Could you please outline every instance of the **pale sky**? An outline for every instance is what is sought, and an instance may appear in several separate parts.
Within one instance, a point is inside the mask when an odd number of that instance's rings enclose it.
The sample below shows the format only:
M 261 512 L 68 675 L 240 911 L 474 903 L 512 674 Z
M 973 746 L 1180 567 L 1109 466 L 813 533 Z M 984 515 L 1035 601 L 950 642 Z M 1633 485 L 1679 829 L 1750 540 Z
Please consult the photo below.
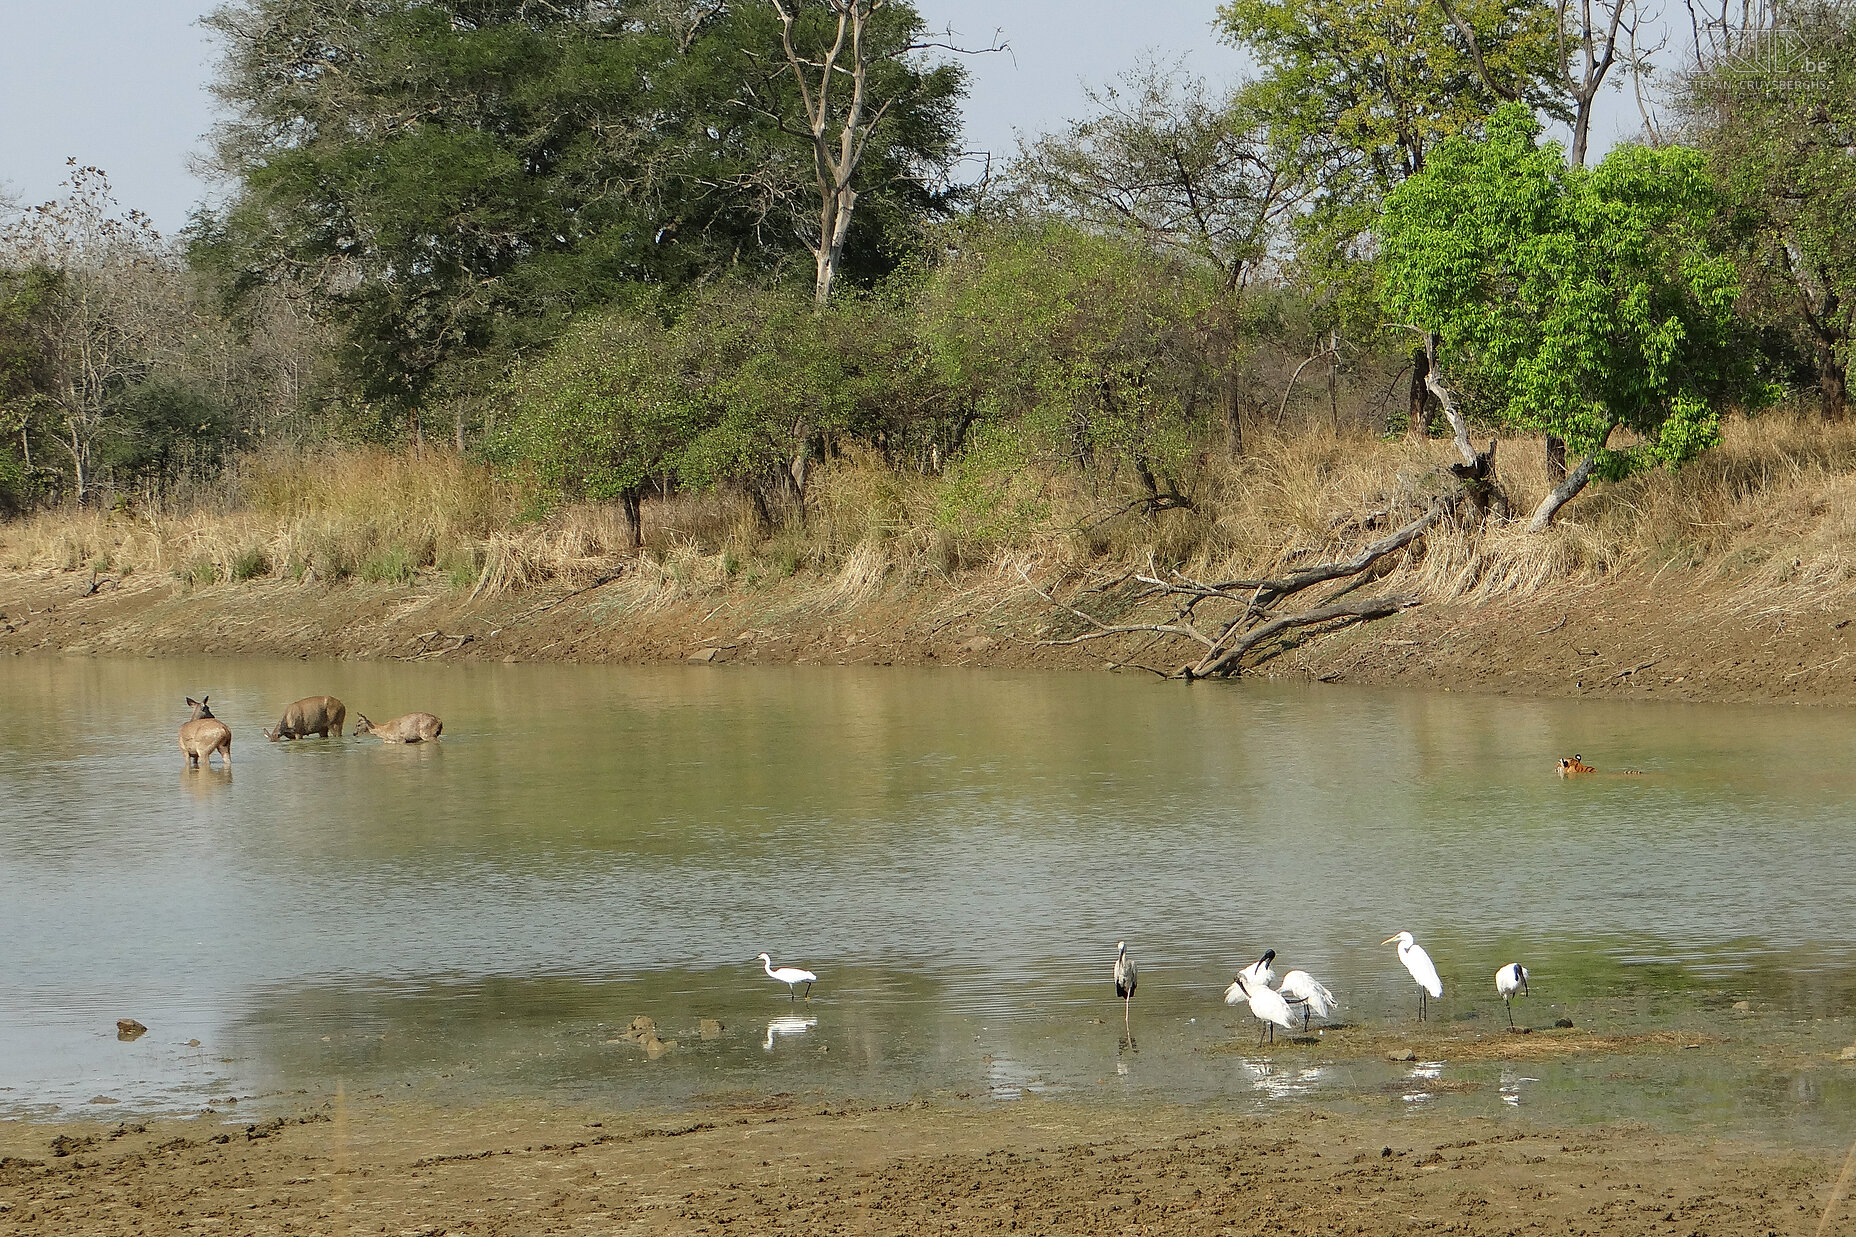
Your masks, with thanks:
M 67 156 L 107 170 L 123 205 L 145 210 L 164 233 L 177 230 L 210 190 L 190 172 L 189 163 L 216 116 L 205 84 L 214 66 L 215 48 L 196 20 L 208 5 L 202 0 L 0 0 L 0 188 L 24 206 L 59 196 Z M 1083 83 L 1104 84 L 1148 56 L 1183 57 L 1186 68 L 1221 84 L 1235 80 L 1244 68 L 1243 58 L 1211 33 L 1218 0 L 1155 0 L 1139 5 L 1119 0 L 918 0 L 918 8 L 936 29 L 951 25 L 964 43 L 983 47 L 1000 28 L 1011 52 L 969 58 L 973 89 L 965 111 L 968 148 L 1010 154 L 1016 133 L 1042 133 L 1085 111 Z M 1593 143 L 1599 151 L 1638 126 L 1633 105 L 1621 99 Z

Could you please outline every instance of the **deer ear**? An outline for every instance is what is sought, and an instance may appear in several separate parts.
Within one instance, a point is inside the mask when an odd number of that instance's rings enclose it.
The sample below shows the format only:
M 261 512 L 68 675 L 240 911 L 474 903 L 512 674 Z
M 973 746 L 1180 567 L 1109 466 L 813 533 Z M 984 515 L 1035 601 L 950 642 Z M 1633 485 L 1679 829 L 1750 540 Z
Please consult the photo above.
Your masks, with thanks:
M 187 705 L 196 707 L 201 702 L 196 702 L 193 698 L 187 697 L 185 701 Z

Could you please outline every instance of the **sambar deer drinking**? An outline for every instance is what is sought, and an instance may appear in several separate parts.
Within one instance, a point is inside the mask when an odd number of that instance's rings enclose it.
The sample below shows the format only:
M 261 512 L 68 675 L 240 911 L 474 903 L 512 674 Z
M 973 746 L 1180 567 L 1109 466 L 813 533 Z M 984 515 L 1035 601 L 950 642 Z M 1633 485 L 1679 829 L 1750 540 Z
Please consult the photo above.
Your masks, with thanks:
M 357 737 L 372 733 L 386 744 L 419 743 L 437 739 L 442 732 L 443 723 L 436 715 L 417 711 L 376 725 L 359 713 L 352 733 Z
M 192 708 L 191 719 L 181 726 L 179 733 L 179 745 L 190 768 L 198 768 L 204 765 L 210 768 L 212 752 L 220 752 L 224 766 L 229 767 L 232 733 L 230 727 L 215 717 L 208 704 L 209 697 L 204 696 L 198 701 L 186 697 L 186 703 Z
M 264 736 L 272 742 L 297 739 L 311 735 L 342 737 L 346 714 L 345 705 L 333 696 L 322 695 L 303 698 L 292 703 L 276 725 L 263 730 Z

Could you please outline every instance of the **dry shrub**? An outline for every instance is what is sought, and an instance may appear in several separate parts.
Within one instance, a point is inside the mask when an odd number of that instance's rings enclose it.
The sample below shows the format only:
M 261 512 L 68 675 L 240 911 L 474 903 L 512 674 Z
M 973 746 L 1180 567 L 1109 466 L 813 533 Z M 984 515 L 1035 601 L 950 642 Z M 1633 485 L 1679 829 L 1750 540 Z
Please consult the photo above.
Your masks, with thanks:
M 482 598 L 552 583 L 580 584 L 632 564 L 610 594 L 612 605 L 649 611 L 728 588 L 779 586 L 780 604 L 831 609 L 860 606 L 885 592 L 925 585 L 948 597 L 1016 581 L 1020 566 L 1038 573 L 1107 572 L 1154 564 L 1203 577 L 1240 578 L 1341 556 L 1411 516 L 1451 484 L 1443 470 L 1456 458 L 1449 441 L 1388 441 L 1326 426 L 1301 432 L 1254 431 L 1241 458 L 1209 450 L 1178 478 L 1192 508 L 1147 512 L 1130 475 L 1020 466 L 932 475 L 896 470 L 874 455 L 854 451 L 818 465 L 805 519 L 766 533 L 742 493 L 722 490 L 645 503 L 647 552 L 635 556 L 617 507 L 575 505 L 534 523 L 535 496 L 488 469 L 445 453 L 408 456 L 371 448 L 249 458 L 237 465 L 232 508 L 134 512 L 49 511 L 0 526 L 0 566 L 13 569 L 145 571 L 203 583 L 270 573 L 315 581 L 438 575 Z M 1436 599 L 1482 601 L 1525 596 L 1630 570 L 1706 573 L 1730 586 L 1804 601 L 1846 593 L 1856 576 L 1856 427 L 1791 413 L 1729 419 L 1723 445 L 1677 473 L 1657 471 L 1588 489 L 1544 536 L 1526 534 L 1525 521 L 1548 487 L 1540 439 L 1513 437 L 1497 446 L 1498 475 L 1515 508 L 1511 522 L 1437 528 L 1391 584 Z

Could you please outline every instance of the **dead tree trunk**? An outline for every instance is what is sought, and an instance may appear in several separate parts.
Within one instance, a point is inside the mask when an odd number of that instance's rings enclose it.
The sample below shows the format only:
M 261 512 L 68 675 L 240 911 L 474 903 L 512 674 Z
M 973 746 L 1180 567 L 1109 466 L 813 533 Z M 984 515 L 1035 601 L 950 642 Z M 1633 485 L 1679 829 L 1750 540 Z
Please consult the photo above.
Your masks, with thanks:
M 1398 594 L 1349 598 L 1350 594 L 1380 578 L 1389 557 L 1405 550 L 1454 510 L 1465 493 L 1458 491 L 1438 498 L 1424 513 L 1348 558 L 1273 578 L 1204 582 L 1177 573 L 1136 575 L 1137 592 L 1121 601 L 1129 609 L 1158 600 L 1174 608 L 1171 617 L 1152 623 L 1109 623 L 1059 600 L 1024 576 L 1026 584 L 1056 608 L 1082 621 L 1090 629 L 1073 636 L 1041 641 L 1047 646 L 1068 646 L 1111 637 L 1144 634 L 1183 638 L 1201 651 L 1171 674 L 1184 679 L 1238 674 L 1245 656 L 1292 629 L 1366 620 L 1392 614 L 1417 604 L 1417 598 Z M 1323 584 L 1337 584 L 1309 610 L 1282 612 L 1283 603 Z
M 1527 530 L 1531 534 L 1543 533 L 1550 525 L 1557 511 L 1583 490 L 1596 466 L 1599 458 L 1615 426 L 1608 428 L 1596 451 L 1586 456 L 1547 496 L 1534 513 Z

